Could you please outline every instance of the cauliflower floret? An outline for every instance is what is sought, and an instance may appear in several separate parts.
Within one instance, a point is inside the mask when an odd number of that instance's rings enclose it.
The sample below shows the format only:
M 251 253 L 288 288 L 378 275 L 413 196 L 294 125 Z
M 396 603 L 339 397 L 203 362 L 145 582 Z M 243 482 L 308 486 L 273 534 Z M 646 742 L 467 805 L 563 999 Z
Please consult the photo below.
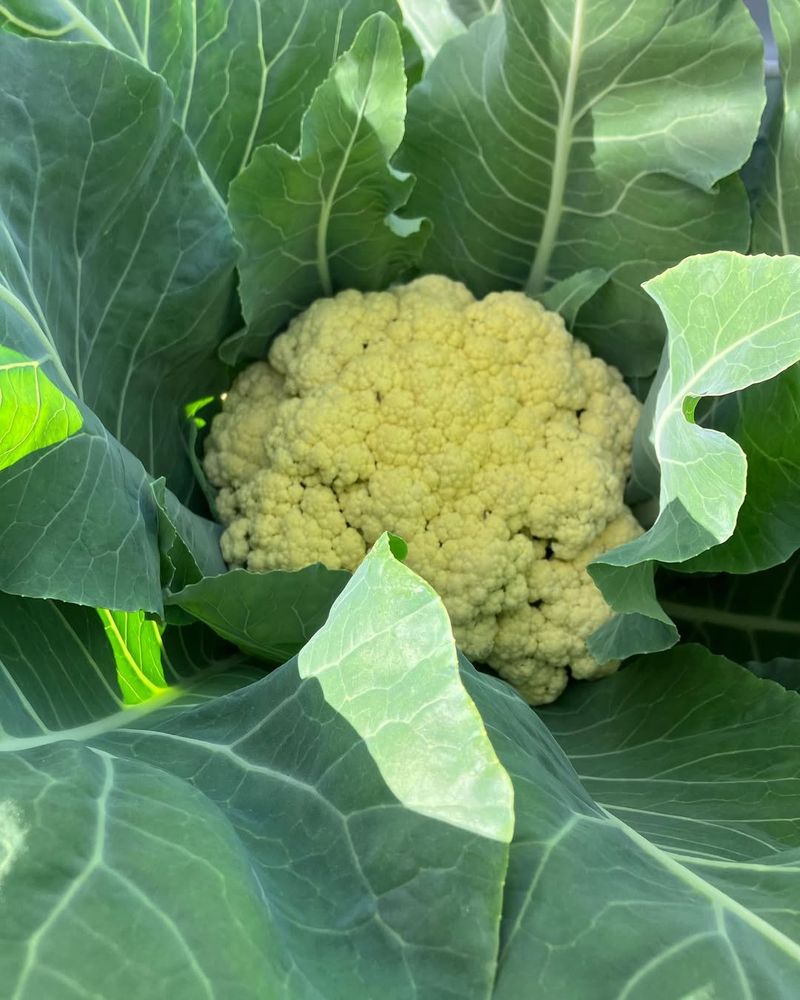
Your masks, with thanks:
M 273 342 L 267 363 L 258 361 L 237 378 L 211 428 L 204 462 L 207 476 L 219 488 L 218 509 L 226 528 L 221 542 L 227 562 L 254 570 L 293 569 L 318 561 L 333 569 L 353 570 L 385 529 L 403 536 L 409 545 L 408 565 L 437 588 L 450 614 L 456 638 L 467 655 L 494 668 L 534 704 L 552 701 L 563 689 L 569 677 L 596 677 L 615 670 L 616 664 L 598 665 L 587 652 L 586 639 L 611 613 L 585 570 L 590 559 L 641 531 L 622 501 L 639 405 L 618 373 L 568 334 L 560 317 L 519 292 L 492 293 L 478 302 L 462 284 L 434 274 L 382 293 L 347 292 L 316 302 Z

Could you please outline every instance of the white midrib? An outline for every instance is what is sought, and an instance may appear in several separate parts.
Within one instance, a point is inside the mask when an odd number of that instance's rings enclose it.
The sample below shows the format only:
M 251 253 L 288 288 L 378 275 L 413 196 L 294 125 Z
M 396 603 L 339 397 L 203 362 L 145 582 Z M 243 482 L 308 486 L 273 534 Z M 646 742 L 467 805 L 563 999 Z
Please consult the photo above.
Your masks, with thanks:
M 6 735 L 0 737 L 0 756 L 4 753 L 19 753 L 26 750 L 63 742 L 78 742 L 83 743 L 125 727 L 157 710 L 165 707 L 188 693 L 190 689 L 176 685 L 167 689 L 164 693 L 137 705 L 124 708 L 102 719 L 68 729 L 49 731 L 29 737 L 21 737 Z
M 573 118 L 582 47 L 586 0 L 576 0 L 570 47 L 570 58 L 566 82 L 559 113 L 548 203 L 540 238 L 526 286 L 526 292 L 532 296 L 540 294 L 544 287 L 563 212 L 563 203 L 574 128 Z

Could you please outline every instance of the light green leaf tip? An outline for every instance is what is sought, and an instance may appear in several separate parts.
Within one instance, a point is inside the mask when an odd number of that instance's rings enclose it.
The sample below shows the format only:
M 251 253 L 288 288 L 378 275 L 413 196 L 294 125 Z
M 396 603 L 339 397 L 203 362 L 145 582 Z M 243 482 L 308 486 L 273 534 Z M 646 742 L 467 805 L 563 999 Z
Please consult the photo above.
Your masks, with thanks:
M 0 470 L 7 468 L 31 453 L 63 441 L 81 428 L 83 419 L 77 405 L 59 390 L 42 371 L 42 362 L 30 359 L 0 344 Z
M 610 272 L 601 268 L 590 268 L 578 272 L 552 285 L 543 293 L 535 297 L 549 310 L 560 313 L 564 319 L 567 329 L 571 330 L 577 319 L 580 310 L 609 279 Z
M 157 622 L 146 618 L 144 612 L 125 612 L 97 609 L 113 652 L 117 670 L 117 679 L 125 705 L 137 705 L 164 694 L 170 689 L 165 678 L 162 660 L 163 646 L 160 626 Z
M 510 843 L 514 824 L 513 790 L 509 776 L 499 762 L 477 709 L 460 681 L 456 648 L 447 613 L 435 591 L 395 557 L 391 536 L 383 534 L 332 607 L 328 622 L 301 651 L 297 660 L 301 677 L 318 679 L 328 703 L 347 720 L 365 742 L 389 789 L 408 809 L 494 840 Z M 426 781 L 419 781 L 420 768 L 412 762 L 425 760 Z

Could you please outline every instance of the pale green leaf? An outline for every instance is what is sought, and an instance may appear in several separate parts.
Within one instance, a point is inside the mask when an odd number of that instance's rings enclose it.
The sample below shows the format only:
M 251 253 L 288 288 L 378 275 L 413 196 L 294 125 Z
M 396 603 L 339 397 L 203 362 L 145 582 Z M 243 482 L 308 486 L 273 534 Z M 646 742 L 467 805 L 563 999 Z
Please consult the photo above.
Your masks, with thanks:
M 513 831 L 513 796 L 508 776 L 499 765 L 480 718 L 458 678 L 458 659 L 447 612 L 432 587 L 392 556 L 389 536 L 383 535 L 332 607 L 329 621 L 298 654 L 299 676 L 317 678 L 327 701 L 364 739 L 389 789 L 401 802 L 419 813 L 502 843 L 510 842 Z M 408 761 L 422 758 L 432 744 L 458 751 L 430 756 L 424 782 L 408 769 Z M 362 622 L 361 646 L 352 647 L 352 622 Z M 419 686 L 425 678 L 426 704 L 419 704 Z M 403 595 L 402 618 L 394 595 Z M 414 649 L 413 661 L 406 658 L 408 649 Z
M 573 329 L 582 306 L 591 299 L 609 278 L 609 273 L 599 268 L 591 268 L 576 273 L 550 286 L 547 290 L 537 297 L 547 309 L 560 313 L 564 319 L 567 329 Z
M 724 432 L 739 444 L 748 459 L 745 496 L 738 514 L 735 530 L 729 539 L 690 560 L 682 569 L 695 572 L 724 571 L 736 573 L 754 573 L 783 562 L 800 547 L 800 506 L 797 502 L 800 485 L 800 368 L 795 364 L 775 378 L 752 386 L 731 396 L 715 400 L 702 417 L 702 425 Z
M 591 574 L 616 611 L 636 615 L 636 627 L 630 635 L 618 621 L 594 638 L 593 652 L 604 659 L 663 648 L 671 643 L 663 615 L 654 610 L 653 562 L 682 563 L 724 542 L 732 536 L 745 494 L 747 462 L 741 447 L 724 433 L 695 424 L 694 415 L 698 400 L 733 393 L 776 376 L 800 359 L 800 257 L 745 257 L 725 251 L 703 257 L 691 258 L 647 283 L 647 291 L 660 306 L 668 327 L 668 367 L 659 390 L 653 416 L 652 440 L 661 475 L 659 516 L 651 529 L 638 539 L 611 551 L 590 566 Z M 653 622 L 648 634 L 642 635 L 642 615 Z M 624 605 L 617 597 L 624 592 Z
M 723 432 L 740 446 L 747 458 L 746 492 L 733 533 L 727 540 L 686 561 L 682 566 L 683 572 L 713 572 L 754 573 L 785 561 L 800 546 L 800 509 L 796 501 L 800 484 L 800 451 L 798 447 L 798 416 L 800 412 L 800 366 L 794 365 L 776 377 L 727 396 L 705 400 L 697 406 L 696 420 L 701 426 Z M 628 502 L 638 506 L 637 513 L 655 506 L 653 520 L 657 513 L 660 471 L 652 440 L 654 412 L 667 361 L 666 355 L 644 406 L 634 440 L 632 477 L 627 493 Z

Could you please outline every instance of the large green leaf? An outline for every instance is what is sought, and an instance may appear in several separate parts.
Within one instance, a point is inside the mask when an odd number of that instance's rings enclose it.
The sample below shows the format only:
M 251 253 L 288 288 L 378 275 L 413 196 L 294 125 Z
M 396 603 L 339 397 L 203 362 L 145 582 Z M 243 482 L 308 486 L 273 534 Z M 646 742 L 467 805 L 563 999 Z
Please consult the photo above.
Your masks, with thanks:
M 800 151 L 800 5 L 797 0 L 769 0 L 770 19 L 778 50 L 782 94 L 771 122 L 769 152 L 758 194 L 753 226 L 752 251 L 779 254 L 797 253 L 800 248 L 800 173 L 797 168 Z
M 513 822 L 511 786 L 458 675 L 456 653 L 445 610 L 431 589 L 393 557 L 384 537 L 354 576 L 327 623 L 296 660 L 254 684 L 239 669 L 221 677 L 185 682 L 163 700 L 124 709 L 106 683 L 115 667 L 96 614 L 73 608 L 61 623 L 48 603 L 6 598 L 20 614 L 40 615 L 37 625 L 10 633 L 0 623 L 0 681 L 9 696 L 0 700 L 0 786 L 3 790 L 0 842 L 14 845 L 2 868 L 0 977 L 9 1000 L 66 1000 L 78 994 L 113 1000 L 159 996 L 166 982 L 174 1000 L 240 1000 L 420 996 L 489 998 L 494 973 L 503 883 Z
M 527 995 L 673 1000 L 676 995 L 765 996 L 791 1000 L 799 969 L 800 785 L 792 752 L 800 743 L 800 698 L 696 647 L 644 659 L 601 683 L 576 685 L 539 717 L 506 686 L 462 664 L 460 684 L 446 614 L 430 588 L 394 560 L 384 538 L 344 591 L 327 624 L 295 660 L 254 684 L 241 664 L 220 675 L 182 681 L 166 699 L 125 709 L 113 689 L 114 659 L 93 611 L 10 597 L 0 598 L 0 778 L 4 796 L 0 821 L 3 845 L 0 972 L 13 1000 L 64 1000 L 77 994 L 150 998 L 167 979 L 175 999 L 321 998 L 432 996 L 505 1000 Z M 184 644 L 166 662 L 214 659 Z M 514 835 L 506 874 L 512 799 L 504 767 L 514 784 Z
M 62 393 L 42 371 L 42 362 L 28 358 L 0 344 L 0 471 L 12 465 L 29 454 L 62 441 L 78 431 L 82 424 L 82 415 L 74 402 Z M 0 302 L 12 301 L 9 289 L 0 291 Z
M 800 359 L 800 257 L 745 257 L 725 251 L 703 257 L 691 258 L 647 283 L 647 290 L 663 311 L 668 327 L 668 366 L 654 406 L 652 439 L 661 474 L 659 515 L 652 528 L 638 539 L 611 551 L 590 566 L 591 574 L 611 604 L 622 616 L 597 632 L 592 640 L 592 649 L 600 659 L 620 658 L 635 652 L 665 648 L 677 639 L 677 631 L 656 602 L 653 584 L 653 563 L 682 563 L 726 541 L 732 536 L 745 494 L 747 460 L 740 446 L 723 433 L 694 423 L 697 400 L 734 393 L 776 376 Z M 760 471 L 767 475 L 775 458 L 762 461 Z
M 83 427 L 49 448 L 26 457 L 0 474 L 1 543 L 0 587 L 8 591 L 130 610 L 160 610 L 155 508 L 144 468 L 118 441 L 135 453 L 149 472 L 166 474 L 173 489 L 185 497 L 192 489 L 192 470 L 179 436 L 181 402 L 221 383 L 224 372 L 215 355 L 234 258 L 229 224 L 200 177 L 192 148 L 172 121 L 172 101 L 162 81 L 127 58 L 95 46 L 48 43 L 0 34 L 0 133 L 14 139 L 0 144 L 0 331 L 4 348 L 37 360 L 42 374 L 80 416 Z
M 25 322 L 29 341 L 57 359 L 74 392 L 153 473 L 166 475 L 172 488 L 183 495 L 192 479 L 179 432 L 182 404 L 224 383 L 224 371 L 215 359 L 229 293 L 234 253 L 229 223 L 200 176 L 192 148 L 172 119 L 173 102 L 162 80 L 117 53 L 100 47 L 25 40 L 0 34 L 0 112 L 3 135 L 14 137 L 0 151 L 2 271 L 14 301 L 6 304 Z
M 595 1000 L 674 1000 L 678 997 L 793 1000 L 800 972 L 800 787 L 795 759 L 800 746 L 800 699 L 697 647 L 681 647 L 667 654 L 647 658 L 604 681 L 572 685 L 557 703 L 535 714 L 499 682 L 468 672 L 464 675 L 499 757 L 515 782 L 516 826 L 506 886 L 496 1000 L 517 1000 L 521 997 L 590 997 Z M 544 731 L 540 718 L 546 722 L 562 751 Z
M 505 287 L 523 287 L 536 296 L 557 281 L 588 268 L 603 268 L 612 276 L 582 312 L 575 331 L 599 353 L 630 374 L 648 374 L 655 368 L 663 338 L 662 319 L 640 289 L 641 282 L 690 254 L 724 248 L 745 250 L 750 240 L 747 195 L 738 179 L 725 179 L 745 161 L 756 136 L 764 100 L 760 35 L 740 0 L 641 0 L 633 11 L 615 0 L 570 0 L 556 5 L 539 0 L 507 0 L 496 15 L 481 19 L 441 50 L 422 83 L 412 92 L 400 164 L 418 177 L 409 210 L 432 219 L 435 227 L 422 266 L 462 279 L 478 294 Z
M 269 337 L 313 300 L 345 288 L 381 289 L 410 270 L 418 260 L 428 231 L 419 221 L 400 220 L 393 212 L 407 201 L 414 180 L 393 171 L 388 162 L 402 139 L 406 97 L 406 85 L 400 40 L 392 21 L 380 12 L 363 24 L 351 49 L 335 63 L 329 77 L 318 89 L 304 117 L 299 152 L 295 157 L 277 145 L 261 146 L 231 187 L 231 216 L 242 251 L 240 262 L 240 295 L 248 330 L 228 343 L 226 357 L 262 355 Z
M 337 56 L 349 46 L 362 20 L 378 9 L 400 18 L 395 0 L 283 0 L 219 0 L 201 5 L 180 0 L 159 0 L 158 4 L 136 0 L 70 0 L 6 0 L 0 7 L 0 25 L 4 16 L 14 30 L 47 38 L 87 41 L 116 49 L 163 76 L 175 97 L 175 117 L 193 142 L 206 172 L 224 197 L 230 182 L 247 163 L 253 151 L 264 142 L 275 142 L 293 150 L 299 141 L 300 120 L 314 92 Z

